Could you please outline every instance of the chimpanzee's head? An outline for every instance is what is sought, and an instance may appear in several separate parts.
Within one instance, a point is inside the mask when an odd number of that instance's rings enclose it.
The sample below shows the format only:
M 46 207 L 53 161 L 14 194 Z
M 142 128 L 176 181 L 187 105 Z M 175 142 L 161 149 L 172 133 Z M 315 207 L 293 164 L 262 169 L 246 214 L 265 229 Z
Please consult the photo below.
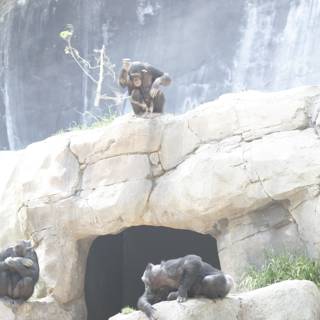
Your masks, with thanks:
M 32 246 L 31 241 L 23 240 L 14 246 L 14 248 L 15 254 L 19 257 L 25 257 L 26 254 L 29 249 L 33 247 Z
M 160 286 L 163 280 L 163 271 L 161 267 L 161 265 L 154 265 L 151 263 L 150 262 L 147 266 L 141 279 L 144 282 L 145 286 L 150 287 L 156 288 L 156 287 Z
M 132 73 L 130 76 L 132 82 L 134 87 L 136 88 L 140 88 L 142 84 L 141 74 L 139 73 Z

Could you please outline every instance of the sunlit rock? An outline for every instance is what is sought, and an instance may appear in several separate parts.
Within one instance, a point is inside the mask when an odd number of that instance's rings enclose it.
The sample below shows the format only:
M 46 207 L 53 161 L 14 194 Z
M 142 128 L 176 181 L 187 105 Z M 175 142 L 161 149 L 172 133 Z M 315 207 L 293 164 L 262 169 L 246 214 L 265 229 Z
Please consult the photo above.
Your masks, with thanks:
M 222 268 L 237 279 L 249 265 L 260 266 L 264 261 L 264 249 L 268 248 L 278 252 L 289 249 L 301 251 L 314 258 L 320 258 L 320 208 L 319 204 L 320 166 L 320 140 L 317 132 L 319 87 L 307 87 L 272 93 L 246 92 L 226 95 L 181 116 L 155 115 L 145 117 L 125 116 L 99 129 L 83 130 L 61 134 L 31 145 L 20 152 L 0 152 L 0 196 L 1 200 L 0 215 L 4 222 L 1 227 L 0 244 L 4 248 L 23 238 L 32 238 L 36 245 L 41 271 L 41 279 L 32 301 L 21 307 L 32 311 L 17 313 L 19 320 L 38 319 L 34 314 L 40 314 L 47 298 L 50 297 L 50 310 L 45 319 L 69 319 L 85 320 L 84 293 L 84 279 L 87 255 L 92 241 L 99 235 L 116 234 L 129 227 L 146 225 L 185 229 L 211 235 L 216 239 Z M 230 310 L 230 319 L 241 310 L 248 313 L 247 319 L 257 319 L 250 310 L 240 306 L 238 298 L 229 298 L 223 302 L 213 303 L 190 301 L 185 305 L 193 307 L 175 313 L 191 317 L 194 303 L 201 315 L 218 308 Z M 306 294 L 304 305 L 312 304 L 313 299 Z M 179 308 L 184 305 L 165 303 L 161 305 Z M 266 300 L 272 299 L 266 290 Z M 286 298 L 289 290 L 281 293 Z M 243 302 L 247 296 L 241 295 Z M 261 299 L 261 308 L 265 306 Z M 310 316 L 302 319 L 314 319 Z
M 254 320 L 258 319 L 265 320 L 284 320 L 288 319 L 293 320 L 318 320 L 320 316 L 320 307 L 319 303 L 320 295 L 319 289 L 312 282 L 306 281 L 285 281 L 271 286 L 245 293 L 231 295 L 222 300 L 215 301 L 211 301 L 207 299 L 191 299 L 184 303 L 170 302 L 162 302 L 155 305 L 157 315 L 159 319 L 183 320 L 187 319 L 218 320 L 223 319 L 230 320 L 247 319 Z M 147 320 L 146 316 L 140 312 L 136 311 L 128 315 L 119 314 L 110 318 L 110 320 Z

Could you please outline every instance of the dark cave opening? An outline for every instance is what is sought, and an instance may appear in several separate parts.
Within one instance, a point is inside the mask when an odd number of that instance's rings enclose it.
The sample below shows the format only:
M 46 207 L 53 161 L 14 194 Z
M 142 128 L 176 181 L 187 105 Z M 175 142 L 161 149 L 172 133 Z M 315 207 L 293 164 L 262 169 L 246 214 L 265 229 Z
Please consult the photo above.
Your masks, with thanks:
M 88 255 L 85 279 L 85 296 L 88 313 L 87 320 L 104 320 L 121 311 L 122 307 L 129 306 L 136 308 L 136 304 L 139 297 L 143 292 L 144 288 L 141 277 L 148 262 L 159 263 L 163 260 L 175 258 L 189 254 L 196 254 L 202 257 L 203 260 L 218 268 L 220 268 L 216 242 L 213 237 L 186 230 L 181 230 L 162 227 L 138 226 L 140 227 L 131 227 L 116 235 L 110 235 L 100 236 L 94 240 Z

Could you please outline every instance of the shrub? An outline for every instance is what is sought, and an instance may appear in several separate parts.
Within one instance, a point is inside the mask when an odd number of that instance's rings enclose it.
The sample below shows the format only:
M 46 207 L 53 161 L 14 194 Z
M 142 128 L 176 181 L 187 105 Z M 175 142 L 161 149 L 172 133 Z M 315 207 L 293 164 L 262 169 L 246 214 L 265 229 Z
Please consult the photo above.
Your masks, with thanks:
M 305 256 L 292 254 L 284 254 L 276 255 L 272 253 L 268 253 L 266 256 L 266 263 L 259 269 L 252 267 L 246 272 L 240 283 L 240 288 L 250 290 L 260 288 L 275 283 L 286 280 L 309 280 L 314 282 L 320 288 L 320 261 L 315 261 Z

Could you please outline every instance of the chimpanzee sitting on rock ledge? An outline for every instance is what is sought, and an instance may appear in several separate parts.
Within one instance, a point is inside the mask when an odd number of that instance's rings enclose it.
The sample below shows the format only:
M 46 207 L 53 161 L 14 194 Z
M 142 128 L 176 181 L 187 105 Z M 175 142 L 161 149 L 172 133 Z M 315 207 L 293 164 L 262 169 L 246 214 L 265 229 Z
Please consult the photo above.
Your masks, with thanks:
M 123 59 L 123 63 L 119 77 L 119 83 L 123 88 L 127 87 L 133 109 L 136 115 L 141 115 L 153 113 L 163 113 L 163 110 L 165 101 L 165 97 L 163 93 L 160 89 L 160 85 L 167 86 L 171 83 L 171 79 L 169 75 L 159 70 L 147 63 L 136 61 L 133 62 L 129 59 Z
M 145 285 L 145 291 L 138 301 L 138 308 L 142 311 L 152 320 L 156 319 L 155 314 L 155 310 L 152 304 L 162 301 L 169 300 L 176 300 L 180 302 L 186 301 L 188 297 L 204 297 L 212 299 L 223 298 L 229 293 L 233 286 L 234 282 L 231 276 L 226 274 L 207 263 L 202 261 L 200 257 L 196 255 L 187 255 L 187 256 L 162 262 L 158 265 L 148 264 L 142 278 Z
M 39 268 L 37 255 L 32 246 L 30 241 L 21 241 L 21 242 L 0 252 L 0 298 L 8 299 L 13 303 L 20 303 L 30 298 L 33 293 L 35 285 L 39 277 Z

